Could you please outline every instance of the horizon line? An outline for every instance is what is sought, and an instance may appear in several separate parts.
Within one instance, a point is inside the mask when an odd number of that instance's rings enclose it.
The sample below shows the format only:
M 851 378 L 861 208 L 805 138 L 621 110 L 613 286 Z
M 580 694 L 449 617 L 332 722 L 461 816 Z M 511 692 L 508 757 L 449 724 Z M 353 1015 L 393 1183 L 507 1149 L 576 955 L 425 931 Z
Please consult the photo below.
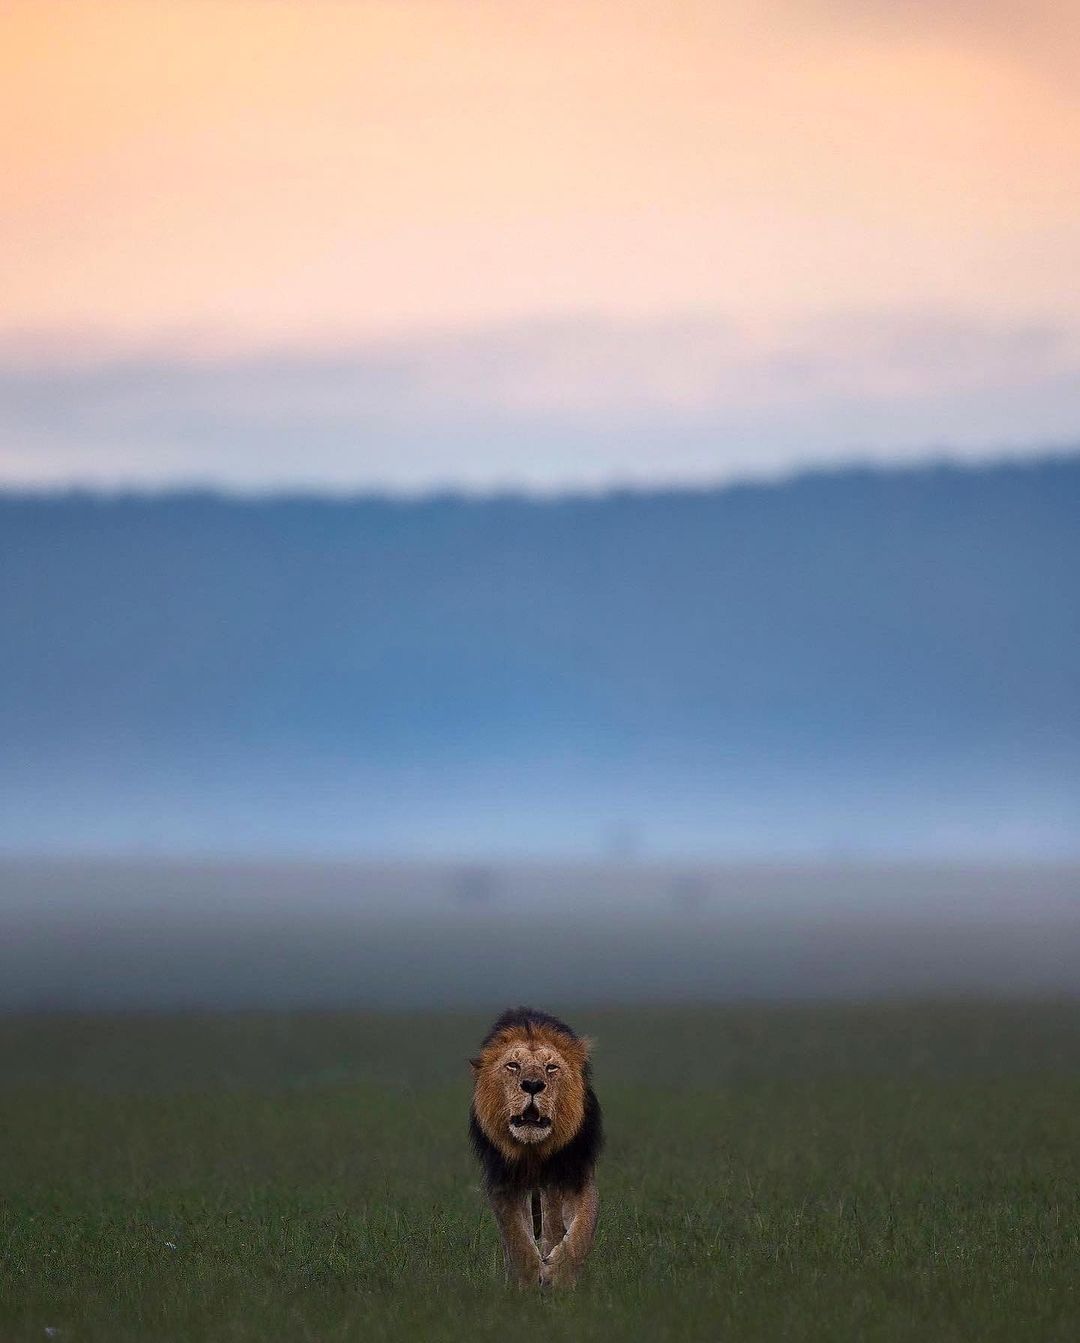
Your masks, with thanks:
M 156 482 L 78 480 L 32 483 L 0 481 L 0 502 L 58 502 L 76 499 L 98 503 L 209 500 L 238 504 L 305 502 L 336 504 L 371 502 L 416 505 L 438 502 L 554 504 L 652 496 L 706 496 L 740 491 L 779 489 L 809 481 L 851 477 L 915 476 L 919 474 L 972 475 L 1004 471 L 1028 472 L 1050 467 L 1080 464 L 1080 438 L 1073 442 L 1024 447 L 990 448 L 979 454 L 942 447 L 915 459 L 901 453 L 891 459 L 857 453 L 843 459 L 830 459 L 694 479 L 658 476 L 648 481 L 630 477 L 591 484 L 585 481 L 541 485 L 509 481 L 484 485 L 450 481 L 415 485 L 276 482 L 242 484 L 182 477 Z

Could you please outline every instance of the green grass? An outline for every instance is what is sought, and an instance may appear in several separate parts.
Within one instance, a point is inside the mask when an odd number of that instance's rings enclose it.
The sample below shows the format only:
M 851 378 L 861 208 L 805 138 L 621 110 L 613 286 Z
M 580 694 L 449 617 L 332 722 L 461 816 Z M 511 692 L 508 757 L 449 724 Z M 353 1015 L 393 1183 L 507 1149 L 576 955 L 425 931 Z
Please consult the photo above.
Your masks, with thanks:
M 936 1007 L 675 1009 L 569 1014 L 599 1039 L 595 1068 L 611 1141 L 601 1168 L 602 1226 L 586 1279 L 573 1294 L 544 1298 L 503 1288 L 499 1252 L 463 1136 L 469 1084 L 464 1061 L 484 1023 L 477 1017 L 270 1016 L 5 1019 L 0 1024 L 0 1340 L 89 1339 L 341 1340 L 415 1339 L 676 1340 L 1070 1340 L 1080 1337 L 1080 1006 L 957 1005 Z

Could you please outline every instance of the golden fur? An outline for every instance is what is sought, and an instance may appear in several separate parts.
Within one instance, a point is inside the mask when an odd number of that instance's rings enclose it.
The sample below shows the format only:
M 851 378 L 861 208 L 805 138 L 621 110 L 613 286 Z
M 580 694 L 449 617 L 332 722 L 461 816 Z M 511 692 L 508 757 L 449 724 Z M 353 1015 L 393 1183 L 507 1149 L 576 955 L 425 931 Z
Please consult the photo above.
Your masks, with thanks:
M 474 1109 L 478 1121 L 486 1136 L 507 1160 L 517 1160 L 525 1155 L 521 1150 L 523 1143 L 534 1149 L 529 1155 L 540 1160 L 565 1146 L 579 1130 L 583 1122 L 586 1085 L 584 1071 L 588 1056 L 589 1041 L 572 1039 L 542 1025 L 529 1032 L 518 1026 L 500 1031 L 472 1062 L 475 1080 Z M 526 1109 L 530 1102 L 551 1125 L 546 1132 L 515 1131 L 510 1122 Z M 530 1098 L 521 1088 L 521 1083 L 535 1078 L 545 1080 L 544 1092 Z

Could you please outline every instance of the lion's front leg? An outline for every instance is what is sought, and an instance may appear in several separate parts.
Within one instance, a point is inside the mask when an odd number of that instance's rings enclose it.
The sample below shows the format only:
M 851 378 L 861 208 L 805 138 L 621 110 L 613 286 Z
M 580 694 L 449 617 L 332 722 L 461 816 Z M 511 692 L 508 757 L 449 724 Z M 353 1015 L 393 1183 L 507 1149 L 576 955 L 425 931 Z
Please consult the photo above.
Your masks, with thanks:
M 539 1251 L 542 1258 L 546 1260 L 555 1246 L 561 1242 L 565 1234 L 565 1226 L 563 1220 L 563 1199 L 561 1193 L 543 1188 L 540 1193 L 542 1234 L 539 1245 Z
M 561 1215 L 566 1221 L 565 1235 L 546 1256 L 542 1267 L 541 1282 L 547 1286 L 570 1286 L 575 1282 L 593 1243 L 599 1212 L 599 1197 L 595 1182 L 591 1178 L 578 1195 L 565 1196 L 562 1201 Z
M 534 1287 L 540 1282 L 542 1264 L 541 1257 L 533 1236 L 530 1194 L 491 1192 L 488 1197 L 500 1232 L 508 1276 L 514 1284 L 524 1287 Z

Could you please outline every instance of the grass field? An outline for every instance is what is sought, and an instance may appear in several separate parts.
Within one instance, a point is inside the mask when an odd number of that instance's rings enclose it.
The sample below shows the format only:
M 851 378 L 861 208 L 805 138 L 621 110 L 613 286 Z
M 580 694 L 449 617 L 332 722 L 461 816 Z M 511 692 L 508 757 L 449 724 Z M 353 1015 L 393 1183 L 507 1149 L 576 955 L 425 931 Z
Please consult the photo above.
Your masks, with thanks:
M 893 1340 L 1074 1340 L 1080 1337 L 1080 1005 L 969 1005 L 568 1011 L 571 1020 L 597 1037 L 596 1074 L 611 1139 L 601 1170 L 602 1225 L 586 1281 L 572 1295 L 545 1297 L 508 1292 L 464 1136 L 469 1084 L 465 1060 L 485 1022 L 478 1016 L 241 1015 L 206 1017 L 33 1017 L 0 1019 L 0 1340 L 77 1340 L 506 1339 Z

